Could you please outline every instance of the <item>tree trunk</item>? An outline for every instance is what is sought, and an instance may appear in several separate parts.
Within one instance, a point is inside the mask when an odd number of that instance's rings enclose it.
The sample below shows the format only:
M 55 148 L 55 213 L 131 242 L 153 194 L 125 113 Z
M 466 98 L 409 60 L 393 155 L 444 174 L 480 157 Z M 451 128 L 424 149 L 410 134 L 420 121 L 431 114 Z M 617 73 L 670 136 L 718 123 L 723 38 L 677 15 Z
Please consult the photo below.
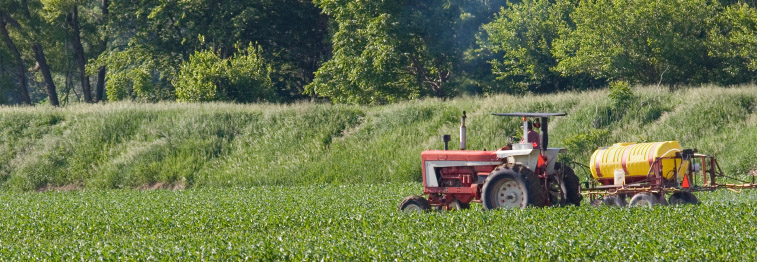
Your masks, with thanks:
M 443 70 L 439 70 L 438 75 L 439 78 L 438 81 L 436 93 L 436 96 L 440 98 L 444 98 L 445 97 L 444 90 L 446 84 L 448 80 L 451 73 L 449 71 Z
M 57 93 L 48 64 L 47 63 L 43 48 L 39 43 L 34 43 L 32 47 L 35 55 L 35 58 L 43 74 L 45 80 L 46 88 L 49 98 L 50 104 L 57 107 L 59 104 Z
M 82 90 L 85 102 L 90 103 L 92 102 L 92 96 L 91 88 L 88 76 L 86 74 L 86 61 L 83 47 L 81 41 L 79 24 L 78 17 L 78 7 L 75 5 L 71 14 L 70 24 L 74 32 L 72 46 L 73 44 L 73 50 L 77 59 L 77 62 Z
M 445 98 L 444 91 L 444 87 L 446 83 L 449 79 L 451 72 L 444 70 L 439 70 L 437 75 L 438 79 L 434 79 L 427 74 L 427 72 L 420 61 L 420 59 L 414 56 L 410 56 L 411 64 L 410 69 L 411 73 L 415 75 L 418 80 L 419 89 L 423 90 L 423 83 L 428 84 L 436 97 L 441 98 Z
M 31 46 L 35 55 L 35 59 L 37 63 L 42 71 L 46 86 L 47 91 L 49 98 L 50 104 L 53 106 L 59 106 L 59 103 L 57 94 L 50 70 L 46 60 L 43 48 L 36 38 Z M 33 20 L 30 13 L 27 0 L 21 0 L 22 8 L 23 13 L 29 21 Z M 35 34 L 37 34 L 38 30 L 36 25 L 32 24 L 32 27 Z
M 97 81 L 95 99 L 95 103 L 102 101 L 103 97 L 105 81 L 106 71 L 106 67 L 102 65 L 99 69 L 97 77 Z
M 99 69 L 97 77 L 97 83 L 95 93 L 95 102 L 102 101 L 104 92 L 105 85 L 106 67 L 102 65 Z M 107 30 L 108 16 L 109 12 L 108 8 L 109 2 L 108 0 L 102 0 L 101 3 L 103 27 L 106 30 Z M 106 35 L 103 39 L 101 46 L 104 53 L 107 48 L 107 31 L 106 31 Z
M 16 61 L 16 71 L 20 89 L 20 93 L 23 99 L 25 104 L 31 105 L 30 96 L 29 96 L 27 79 L 26 76 L 26 67 L 24 63 L 20 53 L 17 47 L 13 41 L 10 37 L 6 27 L 7 24 L 6 19 L 6 15 L 0 11 L 0 33 L 2 33 L 4 39 L 6 44 L 12 52 L 14 57 Z

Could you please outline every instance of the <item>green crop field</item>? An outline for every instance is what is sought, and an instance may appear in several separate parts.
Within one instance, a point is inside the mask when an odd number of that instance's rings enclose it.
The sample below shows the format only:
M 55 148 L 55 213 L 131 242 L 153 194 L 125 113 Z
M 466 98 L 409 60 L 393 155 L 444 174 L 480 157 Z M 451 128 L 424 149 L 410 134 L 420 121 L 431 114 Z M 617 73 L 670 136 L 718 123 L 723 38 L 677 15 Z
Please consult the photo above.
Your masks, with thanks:
M 195 189 L 180 191 L 95 190 L 39 193 L 0 193 L 0 258 L 12 261 L 53 260 L 296 260 L 364 261 L 369 260 L 487 261 L 500 260 L 536 261 L 579 260 L 612 261 L 657 260 L 676 261 L 752 261 L 757 259 L 757 225 L 757 191 L 747 191 L 737 194 L 729 191 L 699 194 L 704 204 L 696 206 L 660 206 L 653 208 L 612 208 L 606 207 L 534 208 L 485 212 L 477 204 L 470 210 L 443 213 L 403 214 L 397 212 L 396 207 L 402 196 L 421 192 L 418 183 L 389 183 L 380 185 L 341 185 L 271 186 L 223 189 Z
M 530 261 L 583 260 L 606 261 L 652 260 L 757 261 L 757 191 L 698 193 L 702 205 L 641 208 L 578 207 L 483 211 L 477 203 L 469 210 L 442 213 L 400 214 L 396 207 L 406 195 L 421 193 L 419 155 L 422 150 L 442 148 L 440 134 L 452 134 L 455 141 L 461 112 L 468 111 L 468 148 L 494 150 L 519 134 L 519 120 L 490 116 L 491 112 L 539 111 L 566 112 L 570 115 L 550 121 L 550 145 L 569 148 L 562 160 L 572 164 L 583 181 L 589 178 L 583 166 L 595 148 L 613 143 L 673 140 L 704 153 L 716 155 L 725 173 L 744 178 L 757 169 L 757 87 L 748 86 L 731 88 L 707 87 L 672 90 L 652 87 L 635 88 L 632 96 L 613 100 L 607 91 L 573 92 L 551 95 L 468 97 L 445 101 L 431 99 L 383 106 L 350 106 L 303 103 L 290 105 L 184 104 L 115 103 L 104 105 L 80 105 L 64 108 L 0 107 L 0 260 L 319 260 L 342 261 L 389 260 L 477 261 L 508 260 Z

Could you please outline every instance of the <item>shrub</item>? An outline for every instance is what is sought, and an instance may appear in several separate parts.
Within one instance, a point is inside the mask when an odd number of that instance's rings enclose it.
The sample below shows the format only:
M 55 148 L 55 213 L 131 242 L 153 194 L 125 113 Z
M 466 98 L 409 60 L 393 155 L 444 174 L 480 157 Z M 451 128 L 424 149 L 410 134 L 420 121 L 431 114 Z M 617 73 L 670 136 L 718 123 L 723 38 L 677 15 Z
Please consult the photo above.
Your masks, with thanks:
M 251 45 L 246 49 L 239 49 L 233 57 L 226 59 L 222 59 L 214 52 L 210 50 L 199 51 L 190 56 L 189 60 L 181 65 L 178 76 L 173 83 L 176 88 L 177 100 L 181 102 L 226 101 L 246 102 L 265 101 L 275 100 L 270 77 L 271 69 L 260 56 L 261 48 Z
M 610 92 L 609 96 L 613 104 L 614 109 L 619 110 L 623 110 L 627 109 L 632 102 L 633 98 L 633 93 L 630 87 L 628 82 L 624 81 L 615 81 L 610 84 Z

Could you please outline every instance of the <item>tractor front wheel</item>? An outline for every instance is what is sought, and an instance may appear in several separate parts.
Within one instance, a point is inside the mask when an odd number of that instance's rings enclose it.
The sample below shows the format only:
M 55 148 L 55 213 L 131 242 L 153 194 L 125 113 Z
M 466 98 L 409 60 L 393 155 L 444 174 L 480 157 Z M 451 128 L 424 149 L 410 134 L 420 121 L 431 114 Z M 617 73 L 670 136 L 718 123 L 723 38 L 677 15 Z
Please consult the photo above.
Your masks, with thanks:
M 428 211 L 431 207 L 427 199 L 421 196 L 414 195 L 406 197 L 400 204 L 398 209 L 402 212 L 411 213 L 422 213 Z
M 502 208 L 524 208 L 529 205 L 542 206 L 544 202 L 544 193 L 537 177 L 529 170 L 521 166 L 517 166 L 512 169 L 506 168 L 495 171 L 488 177 L 482 189 L 482 199 L 483 209 L 488 210 Z

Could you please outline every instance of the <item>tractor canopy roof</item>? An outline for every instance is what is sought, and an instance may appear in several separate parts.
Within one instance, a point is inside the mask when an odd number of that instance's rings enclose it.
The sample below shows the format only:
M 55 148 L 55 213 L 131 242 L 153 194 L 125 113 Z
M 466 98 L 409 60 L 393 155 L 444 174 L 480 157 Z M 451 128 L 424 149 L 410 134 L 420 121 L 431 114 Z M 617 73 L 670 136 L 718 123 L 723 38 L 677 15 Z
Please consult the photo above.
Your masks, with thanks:
M 523 117 L 546 117 L 561 116 L 565 116 L 568 114 L 566 113 L 531 113 L 518 112 L 514 113 L 492 113 L 492 115 L 499 116 L 504 116 Z

